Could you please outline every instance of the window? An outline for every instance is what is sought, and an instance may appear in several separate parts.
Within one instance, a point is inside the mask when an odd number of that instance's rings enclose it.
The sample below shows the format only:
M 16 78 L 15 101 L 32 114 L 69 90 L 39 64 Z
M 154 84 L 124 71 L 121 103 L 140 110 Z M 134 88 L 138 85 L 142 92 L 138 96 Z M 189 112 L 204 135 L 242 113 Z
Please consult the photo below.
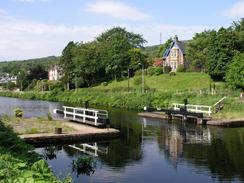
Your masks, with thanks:
M 176 49 L 172 49 L 171 51 L 171 55 L 172 57 L 176 57 L 177 55 L 177 50 Z

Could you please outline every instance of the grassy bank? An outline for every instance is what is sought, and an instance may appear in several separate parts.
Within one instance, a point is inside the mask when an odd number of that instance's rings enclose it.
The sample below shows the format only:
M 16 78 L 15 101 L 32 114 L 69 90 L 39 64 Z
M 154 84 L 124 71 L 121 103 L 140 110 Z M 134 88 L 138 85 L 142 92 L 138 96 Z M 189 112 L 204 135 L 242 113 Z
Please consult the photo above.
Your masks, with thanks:
M 148 89 L 146 93 L 141 93 L 141 87 L 134 82 L 139 76 L 130 79 L 130 92 L 128 92 L 127 83 L 128 85 L 128 80 L 121 81 L 117 82 L 115 81 L 90 88 L 80 89 L 69 91 L 63 91 L 55 90 L 48 92 L 37 92 L 33 91 L 25 92 L 0 92 L 1 96 L 13 97 L 27 99 L 34 99 L 54 101 L 73 103 L 81 105 L 86 101 L 93 105 L 99 105 L 107 107 L 125 108 L 141 110 L 144 106 L 161 107 L 168 107 L 173 103 L 183 103 L 183 99 L 188 99 L 188 103 L 191 104 L 206 105 L 211 106 L 224 96 L 228 96 L 225 102 L 224 110 L 213 116 L 216 118 L 237 118 L 244 117 L 244 104 L 238 99 L 239 92 L 226 89 L 224 83 L 215 83 L 215 93 L 213 96 L 209 91 L 209 87 L 212 82 L 208 75 L 200 73 L 177 73 L 176 76 L 170 76 L 167 74 L 156 76 L 146 76 L 145 80 Z
M 53 133 L 55 128 L 62 128 L 63 133 L 67 133 L 75 131 L 76 130 L 65 125 L 61 121 L 50 119 L 48 119 L 44 117 L 33 118 L 29 118 L 25 119 L 26 118 L 21 118 L 11 117 L 6 115 L 2 115 L 1 119 L 4 124 L 8 127 L 12 128 L 14 132 L 20 135 L 25 134 L 32 134 L 49 133 Z
M 0 120 L 0 182 L 14 182 L 18 183 L 31 182 L 41 182 L 60 183 L 62 182 L 55 177 L 45 161 L 33 151 L 34 149 L 32 146 L 28 145 L 22 140 L 9 128 L 7 128 Z M 72 181 L 67 179 L 65 182 L 70 182 Z
M 133 109 L 141 110 L 144 106 L 161 107 L 169 107 L 173 102 L 182 103 L 184 99 L 187 98 L 190 104 L 196 104 L 207 105 L 211 106 L 221 98 L 224 96 L 221 92 L 221 94 L 211 95 L 207 93 L 201 93 L 196 91 L 175 93 L 169 92 L 158 92 L 141 94 L 141 93 L 116 92 L 100 91 L 84 89 L 81 89 L 77 91 L 61 92 L 18 92 L 14 93 L 8 92 L 1 92 L 0 94 L 1 96 L 21 98 L 24 99 L 32 99 L 54 101 L 64 102 L 78 104 L 83 105 L 85 101 L 89 101 L 90 104 L 95 105 L 100 105 L 106 107 L 111 107 Z M 227 96 L 224 109 L 219 113 L 214 115 L 215 118 L 239 118 L 244 117 L 244 105 L 234 93 Z
M 179 91 L 196 90 L 204 90 L 209 89 L 209 85 L 213 82 L 209 76 L 205 73 L 198 73 L 190 72 L 188 73 L 177 73 L 176 76 L 171 76 L 168 74 L 164 74 L 157 76 L 150 76 L 146 75 L 145 78 L 145 85 L 152 90 L 159 92 L 175 92 Z M 107 90 L 116 91 L 123 90 L 127 91 L 128 89 L 128 79 L 121 81 L 114 81 L 107 83 L 103 83 L 99 86 L 93 87 L 93 89 L 100 90 Z M 136 77 L 130 78 L 129 83 L 131 90 L 134 90 L 140 87 L 137 83 L 136 80 L 140 81 L 141 77 L 141 75 L 137 75 Z

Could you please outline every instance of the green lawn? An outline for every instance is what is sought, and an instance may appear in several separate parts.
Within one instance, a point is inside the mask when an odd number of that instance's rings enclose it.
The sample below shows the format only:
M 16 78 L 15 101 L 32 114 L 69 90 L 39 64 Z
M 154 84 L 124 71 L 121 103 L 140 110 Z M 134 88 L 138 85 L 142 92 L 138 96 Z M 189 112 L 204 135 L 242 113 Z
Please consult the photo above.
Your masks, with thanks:
M 57 91 L 55 90 L 47 92 L 38 92 L 34 91 L 24 92 L 0 92 L 1 96 L 29 99 L 34 99 L 54 101 L 79 104 L 83 105 L 86 100 L 92 105 L 98 105 L 110 107 L 133 109 L 137 109 L 141 110 L 144 106 L 159 107 L 163 108 L 171 106 L 174 103 L 183 103 L 184 99 L 188 99 L 189 104 L 214 106 L 213 105 L 224 96 L 226 97 L 224 108 L 220 113 L 214 115 L 214 118 L 228 119 L 229 118 L 243 118 L 244 110 L 244 103 L 239 99 L 240 91 L 228 89 L 228 88 L 224 82 L 216 82 L 215 93 L 209 92 L 210 84 L 213 82 L 207 74 L 203 73 L 177 73 L 176 76 L 169 76 L 169 74 L 164 74 L 157 76 L 145 76 L 146 86 L 147 89 L 145 93 L 141 92 L 140 80 L 141 76 L 136 76 L 130 79 L 130 89 L 129 93 L 127 88 L 128 84 L 128 80 L 118 81 L 113 81 L 109 83 L 103 83 L 98 86 L 87 88 L 80 88 L 76 90 L 66 91 Z M 135 84 L 134 80 L 139 80 L 138 85 L 133 85 Z
M 157 91 L 174 91 L 174 92 L 178 91 L 193 90 L 208 89 L 211 82 L 212 82 L 211 78 L 207 74 L 203 73 L 177 73 L 176 76 L 171 76 L 168 74 L 164 74 L 157 76 L 145 76 L 145 83 L 150 89 L 154 89 Z M 116 88 L 120 89 L 121 88 L 127 88 L 128 84 L 128 79 L 121 81 L 114 81 L 109 83 L 108 85 L 104 86 L 104 84 L 98 85 L 100 86 L 93 87 L 93 89 L 110 90 L 116 90 Z M 135 78 L 142 77 L 140 76 L 136 76 L 132 78 L 130 78 L 130 87 L 135 87 L 134 82 Z

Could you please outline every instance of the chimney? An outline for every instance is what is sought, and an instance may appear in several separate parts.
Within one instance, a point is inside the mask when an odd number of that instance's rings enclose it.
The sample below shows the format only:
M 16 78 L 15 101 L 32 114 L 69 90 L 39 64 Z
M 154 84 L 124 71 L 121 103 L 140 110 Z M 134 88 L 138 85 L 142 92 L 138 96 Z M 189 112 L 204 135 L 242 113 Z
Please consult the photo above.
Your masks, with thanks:
M 178 36 L 176 34 L 174 37 L 174 42 L 178 42 Z

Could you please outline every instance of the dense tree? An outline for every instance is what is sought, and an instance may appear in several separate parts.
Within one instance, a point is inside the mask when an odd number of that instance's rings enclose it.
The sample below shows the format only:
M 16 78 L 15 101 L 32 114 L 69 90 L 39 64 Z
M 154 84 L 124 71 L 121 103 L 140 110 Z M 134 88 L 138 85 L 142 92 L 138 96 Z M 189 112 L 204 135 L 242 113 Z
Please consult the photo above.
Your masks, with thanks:
M 104 66 L 101 60 L 102 56 L 101 53 L 100 46 L 96 41 L 84 44 L 82 43 L 77 46 L 75 50 L 74 62 L 76 66 L 74 72 L 75 73 L 74 82 L 79 86 L 90 86 L 93 84 L 97 83 L 103 79 L 105 78 L 105 71 Z
M 224 77 L 230 63 L 232 59 L 236 52 L 237 46 L 237 36 L 235 32 L 230 28 L 226 29 L 225 28 L 221 28 L 218 32 L 212 33 L 211 34 L 209 38 L 210 40 L 210 44 L 208 48 L 207 55 L 207 70 L 210 76 L 215 79 L 220 79 L 221 81 Z
M 73 59 L 74 57 L 74 50 L 76 46 L 76 44 L 72 41 L 68 43 L 68 44 L 64 49 L 62 53 L 62 55 L 60 59 L 60 65 L 62 69 L 62 75 L 63 75 L 62 79 L 64 83 L 65 83 L 68 90 L 70 89 L 70 82 L 71 82 L 74 75 L 75 64 Z
M 244 19 L 243 17 L 240 21 L 236 22 L 233 23 L 233 29 L 236 31 L 238 39 L 237 43 L 238 49 L 240 52 L 244 52 Z
M 129 69 L 132 69 L 133 72 L 141 68 L 142 64 L 145 68 L 149 65 L 148 64 L 146 60 L 146 55 L 143 54 L 140 48 L 134 48 L 130 50 L 129 49 L 130 61 Z
M 2 85 L 4 89 L 12 90 L 15 89 L 16 85 L 15 83 L 8 81 L 10 82 L 5 83 Z
M 63 51 L 62 56 L 60 60 L 60 66 L 62 67 L 63 75 L 62 81 L 67 84 L 67 89 L 70 83 L 71 86 L 80 87 L 87 87 L 99 83 L 103 81 L 120 78 L 127 74 L 128 69 L 131 68 L 135 70 L 141 67 L 138 64 L 139 62 L 145 66 L 145 56 L 141 52 L 141 48 L 145 40 L 141 36 L 141 35 L 128 32 L 124 29 L 119 27 L 116 27 L 103 33 L 95 40 L 91 42 L 85 43 L 82 42 L 80 43 L 69 42 Z
M 21 91 L 28 87 L 29 83 L 27 72 L 25 70 L 21 70 L 18 72 L 17 79 L 17 86 Z
M 128 69 L 130 64 L 130 50 L 134 48 L 142 48 L 143 44 L 146 42 L 142 37 L 141 35 L 132 33 L 127 31 L 124 29 L 119 27 L 115 27 L 115 28 L 109 30 L 101 34 L 97 39 L 98 43 L 102 45 L 103 47 L 103 57 L 102 57 L 106 72 L 110 77 L 115 79 L 119 77 L 122 77 L 124 72 L 125 73 Z
M 229 66 L 229 68 L 226 75 L 226 80 L 229 85 L 233 88 L 235 89 L 238 88 L 242 88 L 240 89 L 244 90 L 244 53 L 238 53 L 234 58 L 232 62 Z
M 187 43 L 186 50 L 186 61 L 187 59 L 190 63 L 190 69 L 193 71 L 201 71 L 205 70 L 207 60 L 208 48 L 210 44 L 210 36 L 216 32 L 214 31 L 203 31 L 205 32 L 195 34 L 195 35 L 192 40 L 191 40 Z
M 27 79 L 30 81 L 35 80 L 33 79 L 39 80 L 48 79 L 48 72 L 40 65 L 38 65 L 34 67 L 29 70 L 27 75 Z

